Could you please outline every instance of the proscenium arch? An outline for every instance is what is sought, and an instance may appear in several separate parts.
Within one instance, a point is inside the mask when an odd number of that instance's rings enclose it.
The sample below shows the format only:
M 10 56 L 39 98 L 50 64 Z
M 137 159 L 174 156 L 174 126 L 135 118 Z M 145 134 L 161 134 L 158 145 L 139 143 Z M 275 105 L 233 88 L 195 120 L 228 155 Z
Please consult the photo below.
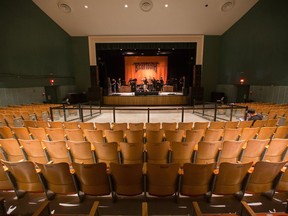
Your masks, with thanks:
M 88 36 L 89 55 L 90 69 L 92 73 L 96 75 L 95 79 L 91 79 L 91 86 L 99 86 L 99 74 L 97 68 L 96 44 L 99 43 L 143 43 L 147 42 L 154 43 L 152 42 L 169 43 L 185 42 L 188 43 L 196 43 L 196 59 L 195 64 L 202 66 L 203 62 L 204 39 L 204 35 L 181 35 L 183 36 L 177 35 L 162 36 L 157 36 Z
M 202 65 L 203 61 L 204 39 L 204 35 L 186 35 L 184 36 L 90 36 L 88 37 L 89 49 L 89 56 L 90 66 L 96 66 L 97 64 L 96 48 L 95 44 L 98 43 L 131 43 L 135 42 L 133 43 L 158 42 L 168 43 L 175 42 L 173 43 L 182 42 L 193 42 L 197 44 L 196 47 L 196 65 Z

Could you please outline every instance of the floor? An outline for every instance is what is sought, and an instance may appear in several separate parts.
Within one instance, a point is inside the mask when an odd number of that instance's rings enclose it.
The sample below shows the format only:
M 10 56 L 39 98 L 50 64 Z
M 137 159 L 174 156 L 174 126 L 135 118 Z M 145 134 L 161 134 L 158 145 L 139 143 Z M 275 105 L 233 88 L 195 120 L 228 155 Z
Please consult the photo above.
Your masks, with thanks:
M 50 209 L 53 214 L 61 215 L 65 214 L 82 215 L 88 214 L 89 211 L 94 201 L 96 200 L 100 201 L 98 209 L 98 213 L 102 216 L 123 215 L 128 215 L 132 216 L 141 215 L 141 205 L 144 200 L 144 196 L 142 195 L 131 197 L 121 197 L 115 202 L 113 202 L 111 196 L 101 197 L 96 197 L 86 196 L 85 200 L 80 203 L 76 195 L 72 195 L 68 196 L 64 195 L 58 195 L 54 200 L 50 202 Z M 205 200 L 203 196 L 188 198 L 190 197 L 180 197 L 177 203 L 175 197 L 167 197 L 165 198 L 148 196 L 146 200 L 148 204 L 148 211 L 149 215 L 157 216 L 160 215 L 166 216 L 170 215 L 181 216 L 185 216 L 193 215 L 192 201 L 197 201 L 203 213 L 216 214 L 228 214 L 235 213 L 240 214 L 241 210 L 241 204 L 234 196 L 213 196 L 211 202 L 209 203 Z M 32 215 L 33 213 L 45 199 L 45 194 L 26 194 L 22 199 L 17 199 L 13 191 L 8 192 L 0 192 L 0 196 L 3 196 L 6 200 L 5 205 L 9 215 Z M 287 194 L 276 194 L 274 199 L 270 200 L 261 195 L 248 195 L 243 198 L 256 212 L 285 212 Z

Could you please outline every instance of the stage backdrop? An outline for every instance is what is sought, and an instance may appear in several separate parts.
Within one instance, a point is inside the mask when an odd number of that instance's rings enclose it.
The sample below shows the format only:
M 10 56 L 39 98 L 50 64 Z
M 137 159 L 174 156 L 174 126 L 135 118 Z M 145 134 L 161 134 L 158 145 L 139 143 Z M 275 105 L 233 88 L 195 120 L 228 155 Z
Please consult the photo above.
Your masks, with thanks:
M 143 84 L 142 80 L 145 76 L 148 80 L 154 78 L 158 80 L 162 77 L 164 81 L 164 83 L 166 83 L 167 77 L 167 73 L 168 57 L 166 56 L 125 56 L 125 80 L 127 84 L 129 84 L 128 82 L 130 78 L 135 79 L 136 77 L 137 81 L 137 84 Z

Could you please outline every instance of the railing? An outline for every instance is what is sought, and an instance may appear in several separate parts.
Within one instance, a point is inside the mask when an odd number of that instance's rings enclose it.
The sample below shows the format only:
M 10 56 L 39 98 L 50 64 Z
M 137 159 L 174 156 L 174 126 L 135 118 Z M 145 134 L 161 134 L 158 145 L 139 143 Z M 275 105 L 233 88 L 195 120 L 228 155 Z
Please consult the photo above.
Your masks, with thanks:
M 194 114 L 210 121 L 231 121 L 235 119 L 246 119 L 248 107 L 233 105 L 235 104 L 230 104 L 226 105 L 217 103 L 209 103 L 197 104 L 193 106 L 174 107 L 101 107 L 99 103 L 86 103 L 84 104 L 71 105 L 63 104 L 60 106 L 50 108 L 51 118 L 52 121 L 56 121 L 62 119 L 63 117 L 63 121 L 71 121 L 80 120 L 82 123 L 90 119 L 95 118 L 102 114 L 102 111 L 112 111 L 112 120 L 114 123 L 117 122 L 116 116 L 123 111 L 128 111 L 142 113 L 146 114 L 147 123 L 151 121 L 151 117 L 156 111 L 158 115 L 162 111 L 176 112 L 180 115 L 179 122 L 185 122 L 185 115 L 190 114 Z

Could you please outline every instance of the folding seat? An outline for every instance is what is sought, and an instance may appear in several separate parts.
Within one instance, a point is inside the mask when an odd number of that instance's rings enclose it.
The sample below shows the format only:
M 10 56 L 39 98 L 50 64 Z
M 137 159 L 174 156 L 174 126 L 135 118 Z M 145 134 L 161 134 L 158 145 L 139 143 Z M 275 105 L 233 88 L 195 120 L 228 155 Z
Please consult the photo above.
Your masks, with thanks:
M 202 141 L 203 138 L 205 133 L 205 130 L 203 129 L 195 130 L 194 129 L 186 131 L 186 142 L 196 141 L 195 142 L 197 143 L 201 141 Z
M 48 158 L 46 150 L 44 149 L 42 144 L 41 141 L 37 140 L 25 140 L 19 139 L 19 141 L 23 148 L 28 158 L 28 160 L 35 162 L 42 163 L 46 163 L 49 161 Z
M 238 160 L 239 162 L 241 151 L 242 153 L 242 148 L 244 144 L 244 141 L 237 141 L 227 140 L 222 143 L 222 147 L 221 148 L 219 162 L 220 164 L 224 162 L 229 162 L 236 163 Z
M 246 142 L 251 139 L 255 139 L 259 130 L 259 128 L 257 127 L 253 128 L 243 128 L 239 139 L 240 140 L 246 141 Z
M 48 154 L 49 160 L 50 161 L 52 161 L 53 163 L 57 163 L 64 162 L 69 163 L 71 162 L 71 158 L 70 160 L 69 155 L 67 147 L 66 142 L 62 140 L 63 141 L 43 141 L 43 144 L 44 142 Z
M 126 141 L 129 143 L 144 143 L 144 130 L 142 129 L 140 130 L 127 130 L 125 131 L 126 137 Z
M 61 129 L 65 128 L 63 126 L 63 122 L 54 121 L 50 121 L 52 122 L 49 122 L 50 128 L 63 128 Z
M 133 131 L 137 130 L 135 131 L 144 130 L 144 123 L 129 123 L 129 130 Z
M 14 125 L 14 120 L 15 118 L 13 114 L 4 114 L 3 117 L 6 123 L 9 127 L 13 127 Z
M 117 131 L 111 130 L 106 130 L 104 131 L 105 137 L 107 142 L 123 142 L 124 136 L 124 132 L 121 130 L 115 130 Z
M 42 164 L 36 163 L 36 165 L 40 168 L 41 172 L 43 186 L 45 189 L 45 193 L 47 197 L 48 200 L 51 200 L 55 198 L 56 194 L 75 194 L 77 193 L 80 201 L 83 199 L 77 192 L 77 189 L 75 184 L 75 180 L 73 178 L 71 172 L 70 174 L 70 169 L 69 164 L 64 162 L 59 162 L 61 163 L 46 164 Z
M 259 127 L 260 128 L 265 126 L 267 122 L 267 120 L 257 120 L 255 121 L 254 121 L 253 125 L 250 127 Z
M 202 141 L 198 143 L 198 147 L 195 153 L 195 157 L 194 162 L 198 164 L 219 162 L 218 161 L 219 159 L 219 149 L 221 146 L 222 142 L 220 141 Z
M 238 125 L 238 128 L 250 128 L 252 125 L 253 121 L 240 121 Z
M 147 162 L 149 163 L 162 164 L 167 164 L 169 160 L 170 143 L 166 141 L 165 142 L 159 143 L 146 143 L 147 158 Z
M 177 123 L 175 122 L 162 122 L 161 127 L 161 128 L 163 131 L 168 130 L 176 130 L 177 126 Z
M 211 121 L 209 125 L 209 129 L 223 129 L 225 126 L 226 122 L 222 121 L 224 122 L 218 121 Z
M 273 137 L 274 138 L 284 138 L 282 139 L 288 138 L 288 126 L 281 126 L 277 127 L 277 128 Z
M 0 129 L 0 138 L 5 139 L 11 138 L 15 138 L 15 137 L 10 127 L 6 126 L 1 126 Z
M 95 151 L 91 150 L 91 143 L 87 141 L 69 141 L 71 140 L 67 141 L 67 146 L 68 146 L 71 159 L 71 161 L 78 163 L 89 164 L 95 163 L 96 161 L 95 157 L 94 152 Z
M 36 139 L 41 141 L 45 140 L 48 141 L 49 139 L 44 128 L 40 127 L 39 128 L 33 127 L 28 127 L 29 132 L 30 132 L 33 139 Z
M 111 130 L 111 127 L 109 122 L 103 123 L 96 123 L 98 122 L 94 123 L 94 124 L 96 128 L 96 130 L 100 130 L 104 131 L 107 130 Z
M 24 120 L 24 125 L 26 128 L 31 127 L 37 127 L 35 121 L 31 120 Z
M 143 163 L 144 161 L 144 148 L 143 143 L 132 143 L 120 142 L 119 144 L 120 148 L 122 163 L 124 164 L 128 164 Z
M 70 121 L 71 122 L 63 122 L 63 125 L 65 129 L 79 129 L 80 128 L 78 122 L 74 122 Z
M 158 164 L 148 163 L 147 166 L 147 191 L 149 195 L 158 196 L 169 196 L 176 195 L 176 194 L 178 190 L 178 185 L 179 171 L 180 165 L 178 164 Z
M 263 194 L 269 198 L 271 198 L 274 196 L 276 187 L 277 187 L 279 180 L 281 176 L 282 175 L 281 170 L 284 166 L 286 163 L 286 161 L 282 162 L 280 162 L 258 161 L 254 166 L 253 172 L 252 172 L 250 177 L 246 188 L 245 193 L 254 194 Z
M 212 194 L 223 195 L 236 195 L 240 200 L 243 198 L 245 190 L 245 186 L 247 185 L 248 175 L 248 171 L 251 166 L 252 166 L 252 162 L 244 163 L 245 164 L 239 163 L 234 163 L 224 162 L 220 164 L 218 174 L 214 176 L 216 177 L 215 182 L 212 186 L 212 188 L 209 200 L 211 200 L 212 196 Z
M 43 193 L 44 191 L 39 177 L 36 171 L 35 166 L 33 162 L 29 161 L 14 162 L 2 161 L 3 164 L 7 167 L 8 171 L 7 170 L 8 175 L 7 175 L 10 180 L 13 184 L 12 183 L 16 196 L 19 198 L 23 197 L 26 193 L 27 192 Z
M 146 142 L 157 143 L 159 143 L 163 141 L 164 135 L 164 131 L 162 130 L 147 130 L 146 128 L 146 138 L 145 136 Z
M 182 130 L 165 130 L 164 134 L 165 138 L 163 138 L 167 141 L 172 142 L 181 142 L 183 139 L 184 135 L 184 131 Z
M 35 121 L 36 126 L 38 127 L 45 128 L 50 127 L 49 123 L 46 121 Z
M 113 131 L 120 131 L 118 130 L 126 131 L 127 129 L 127 123 L 114 123 L 113 126 Z
M 118 150 L 118 145 L 116 142 L 106 143 L 100 143 L 92 142 L 95 148 L 96 158 L 98 163 L 101 162 L 105 162 L 109 168 L 109 164 L 112 162 L 116 163 L 120 163 L 121 162 L 120 158 L 120 154 Z
M 92 122 L 80 122 L 77 124 L 81 127 L 79 128 L 83 130 L 85 129 L 94 130 L 95 128 L 94 123 Z
M 237 128 L 239 123 L 239 121 L 227 121 L 225 125 L 225 128 Z
M 273 127 L 278 126 L 278 120 L 280 119 L 268 119 L 266 124 L 265 127 Z
M 86 164 L 72 163 L 72 166 L 75 171 L 76 178 L 78 183 L 79 183 L 79 190 L 87 195 L 98 196 L 102 196 L 111 194 L 112 189 L 110 185 L 110 182 L 109 177 L 107 173 L 107 168 L 106 163 L 100 163 L 102 162 L 95 164 Z
M 178 124 L 178 128 L 176 129 L 181 130 L 185 131 L 184 132 L 183 137 L 186 138 L 186 130 L 192 130 L 193 124 L 193 122 L 179 122 Z
M 49 138 L 49 140 L 53 141 L 62 140 L 66 140 L 66 137 L 65 132 L 63 128 L 45 128 L 46 133 Z
M 191 196 L 208 195 L 211 190 L 214 174 L 214 170 L 216 166 L 216 163 L 196 164 L 189 163 L 185 163 L 183 166 L 183 174 L 181 175 L 180 182 L 179 194 L 183 196 Z
M 31 137 L 29 132 L 27 128 L 25 127 L 11 127 L 11 129 L 13 132 L 16 138 L 18 139 L 31 140 Z
M 208 129 L 205 131 L 204 138 L 203 140 L 206 141 L 217 141 L 221 140 L 224 132 L 224 129 Z
M 69 129 L 65 128 L 64 130 L 65 134 L 65 138 L 71 141 L 84 141 L 85 139 L 83 135 L 83 131 L 82 130 L 78 128 L 79 129 Z
M 223 138 L 222 136 L 223 141 L 233 140 L 234 141 L 238 140 L 241 134 L 242 130 L 242 128 L 236 128 L 238 129 L 230 128 L 225 128 L 224 131 Z
M 182 167 L 184 163 L 191 163 L 194 147 L 196 144 L 196 142 L 171 142 L 170 147 L 171 145 L 171 163 L 179 163 Z
M 126 196 L 134 196 L 138 195 L 143 194 L 144 190 L 144 183 L 143 168 L 143 164 L 121 164 L 111 163 L 110 166 L 110 170 L 112 179 L 112 183 L 114 190 L 115 194 L 114 195 L 114 199 L 117 199 L 117 195 Z
M 270 140 L 268 139 L 264 140 L 260 140 L 253 139 L 249 140 L 248 141 L 245 148 L 244 147 L 243 153 L 240 160 L 242 163 L 251 162 L 255 163 L 261 160 L 265 151 L 266 147 L 268 144 Z
M 1 192 L 6 191 L 12 190 L 13 188 L 13 186 L 11 182 L 8 178 L 6 172 L 5 173 L 4 168 L 2 164 L 0 164 L 1 165 L 0 168 L 0 190 Z
M 25 154 L 24 153 L 22 149 L 16 139 L 12 139 L 12 138 L 10 139 L 0 139 L 0 144 L 1 148 L 0 151 L 2 155 L 2 158 L 5 158 L 5 160 L 10 161 L 15 161 L 26 160 Z
M 83 133 L 85 137 L 86 140 L 92 143 L 93 142 L 104 142 L 104 140 L 103 131 L 101 130 L 97 130 L 83 129 Z
M 161 126 L 160 122 L 156 122 L 158 123 L 146 123 L 145 126 L 146 131 L 151 130 L 152 131 L 156 131 L 160 130 Z
M 272 139 L 268 146 L 268 148 L 264 155 L 264 156 L 263 160 L 267 160 L 273 162 L 278 162 L 283 161 L 284 157 L 285 158 L 287 151 L 288 139 L 282 139 L 274 138 L 276 139 Z
M 257 138 L 258 139 L 271 139 L 276 129 L 276 127 L 261 127 L 258 133 Z
M 194 122 L 194 126 L 193 129 L 195 130 L 202 129 L 206 130 L 208 128 L 209 124 L 209 122 Z

